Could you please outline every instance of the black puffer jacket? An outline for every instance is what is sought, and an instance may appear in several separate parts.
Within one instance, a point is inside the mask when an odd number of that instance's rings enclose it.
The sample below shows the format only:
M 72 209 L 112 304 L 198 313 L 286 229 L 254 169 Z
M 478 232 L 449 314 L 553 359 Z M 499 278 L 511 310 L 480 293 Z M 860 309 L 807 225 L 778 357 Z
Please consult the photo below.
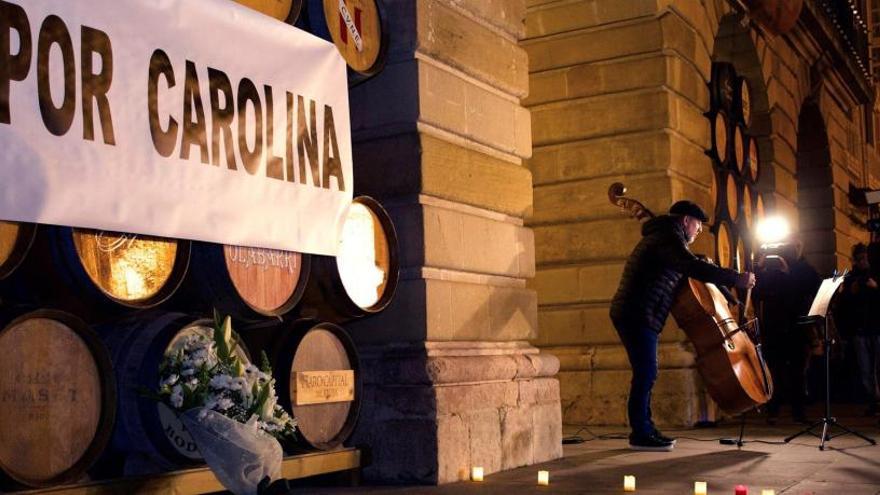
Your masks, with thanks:
M 627 262 L 617 291 L 611 305 L 611 318 L 618 329 L 636 326 L 647 327 L 659 333 L 662 329 L 670 311 L 674 297 L 684 276 L 717 285 L 732 286 L 736 283 L 737 272 L 719 267 L 698 259 L 687 247 L 686 235 L 683 226 L 672 217 L 665 215 L 650 220 L 642 226 L 642 239 L 635 247 Z

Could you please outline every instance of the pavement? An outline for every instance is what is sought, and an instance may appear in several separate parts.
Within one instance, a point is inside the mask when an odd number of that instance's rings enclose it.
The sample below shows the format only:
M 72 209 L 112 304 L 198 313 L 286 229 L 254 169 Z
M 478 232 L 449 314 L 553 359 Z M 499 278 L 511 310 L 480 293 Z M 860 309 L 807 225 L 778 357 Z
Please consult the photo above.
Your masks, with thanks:
M 768 425 L 763 417 L 755 416 L 747 420 L 742 447 L 720 444 L 719 438 L 737 438 L 740 425 L 733 421 L 712 428 L 663 430 L 665 434 L 679 438 L 673 452 L 638 452 L 627 449 L 626 430 L 621 427 L 579 427 L 572 425 L 565 426 L 564 436 L 579 436 L 584 442 L 564 446 L 564 457 L 554 461 L 487 475 L 483 482 L 462 482 L 436 486 L 298 487 L 294 493 L 346 494 L 351 493 L 392 494 L 498 494 L 509 495 L 539 493 L 598 494 L 622 494 L 624 475 L 636 476 L 636 494 L 690 495 L 694 493 L 694 481 L 706 481 L 709 494 L 734 494 L 736 485 L 746 485 L 750 495 L 762 495 L 762 490 L 773 489 L 775 494 L 798 495 L 880 495 L 880 446 L 874 446 L 851 434 L 833 436 L 823 452 L 818 449 L 821 426 L 814 435 L 803 435 L 786 444 L 782 440 L 806 427 L 783 415 L 776 425 Z M 860 416 L 861 408 L 849 407 L 838 419 L 840 424 L 880 441 L 880 426 L 877 419 Z M 537 470 L 549 470 L 550 486 L 537 486 Z M 810 417 L 821 418 L 821 409 L 816 409 Z M 836 427 L 831 429 L 832 436 L 843 432 Z

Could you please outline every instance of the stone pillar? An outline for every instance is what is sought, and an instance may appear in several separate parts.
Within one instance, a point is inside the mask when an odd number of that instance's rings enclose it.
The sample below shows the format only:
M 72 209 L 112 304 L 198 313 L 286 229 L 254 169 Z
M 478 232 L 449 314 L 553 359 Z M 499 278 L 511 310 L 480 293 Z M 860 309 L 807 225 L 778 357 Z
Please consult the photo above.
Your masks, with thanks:
M 525 6 L 522 0 L 390 0 L 384 2 L 391 44 L 387 65 L 378 76 L 350 90 L 356 193 L 379 197 L 392 216 L 400 239 L 401 279 L 395 300 L 384 313 L 348 326 L 361 351 L 365 382 L 362 414 L 352 443 L 368 444 L 374 452 L 366 477 L 387 481 L 442 483 L 468 478 L 470 466 L 482 465 L 487 473 L 561 457 L 561 419 L 556 359 L 527 343 L 537 335 L 537 305 L 534 291 L 526 287 L 526 279 L 534 275 L 534 236 L 521 220 L 532 204 L 532 176 L 521 162 L 531 154 L 530 116 L 520 103 L 528 91 L 528 64 L 525 51 L 516 44 L 523 34 Z
M 704 152 L 709 142 L 709 122 L 702 114 L 708 107 L 708 73 L 711 47 L 700 39 L 701 33 L 713 33 L 699 2 L 652 2 L 640 0 L 531 0 L 527 11 L 526 38 L 521 44 L 529 54 L 530 94 L 525 103 L 532 113 L 534 156 L 527 162 L 534 175 L 535 211 L 529 222 L 535 232 L 537 271 L 534 284 L 538 294 L 540 334 L 534 344 L 560 357 L 562 367 L 559 376 L 565 422 L 624 425 L 630 373 L 626 356 L 607 314 L 627 257 L 640 237 L 640 226 L 608 202 L 607 192 L 610 183 L 624 181 L 632 194 L 659 215 L 676 199 L 689 198 L 710 209 L 711 164 Z M 689 344 L 670 318 L 661 340 L 660 353 L 661 370 L 653 401 L 656 422 L 685 424 L 713 417 L 714 407 L 702 391 Z M 694 250 L 711 253 L 712 235 L 705 233 Z

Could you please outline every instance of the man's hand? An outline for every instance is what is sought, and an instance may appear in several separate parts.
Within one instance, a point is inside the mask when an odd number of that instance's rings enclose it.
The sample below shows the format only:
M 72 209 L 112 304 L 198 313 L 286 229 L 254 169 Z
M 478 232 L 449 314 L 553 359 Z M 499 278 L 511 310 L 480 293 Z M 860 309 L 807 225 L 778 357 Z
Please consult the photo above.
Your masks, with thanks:
M 878 284 L 877 283 L 873 278 L 869 277 L 866 282 L 866 286 L 869 288 L 873 289 L 877 289 L 878 288 Z
M 756 282 L 756 279 L 754 274 L 750 272 L 744 272 L 737 275 L 736 287 L 743 289 L 750 289 L 754 287 Z

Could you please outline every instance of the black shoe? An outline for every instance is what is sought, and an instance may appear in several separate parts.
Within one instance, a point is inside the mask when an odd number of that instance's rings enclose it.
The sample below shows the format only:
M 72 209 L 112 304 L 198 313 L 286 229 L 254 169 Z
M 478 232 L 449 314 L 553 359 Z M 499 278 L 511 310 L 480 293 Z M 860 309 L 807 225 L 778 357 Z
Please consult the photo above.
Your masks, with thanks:
M 665 441 L 653 435 L 646 436 L 636 435 L 630 435 L 629 440 L 629 446 L 631 450 L 646 451 L 671 451 L 674 447 L 674 442 Z
M 674 446 L 676 442 L 676 438 L 668 437 L 664 435 L 655 428 L 653 431 L 653 436 L 658 439 L 664 442 L 670 443 Z
M 877 403 L 873 403 L 869 405 L 865 411 L 864 415 L 867 417 L 877 416 L 878 412 L 878 407 Z

